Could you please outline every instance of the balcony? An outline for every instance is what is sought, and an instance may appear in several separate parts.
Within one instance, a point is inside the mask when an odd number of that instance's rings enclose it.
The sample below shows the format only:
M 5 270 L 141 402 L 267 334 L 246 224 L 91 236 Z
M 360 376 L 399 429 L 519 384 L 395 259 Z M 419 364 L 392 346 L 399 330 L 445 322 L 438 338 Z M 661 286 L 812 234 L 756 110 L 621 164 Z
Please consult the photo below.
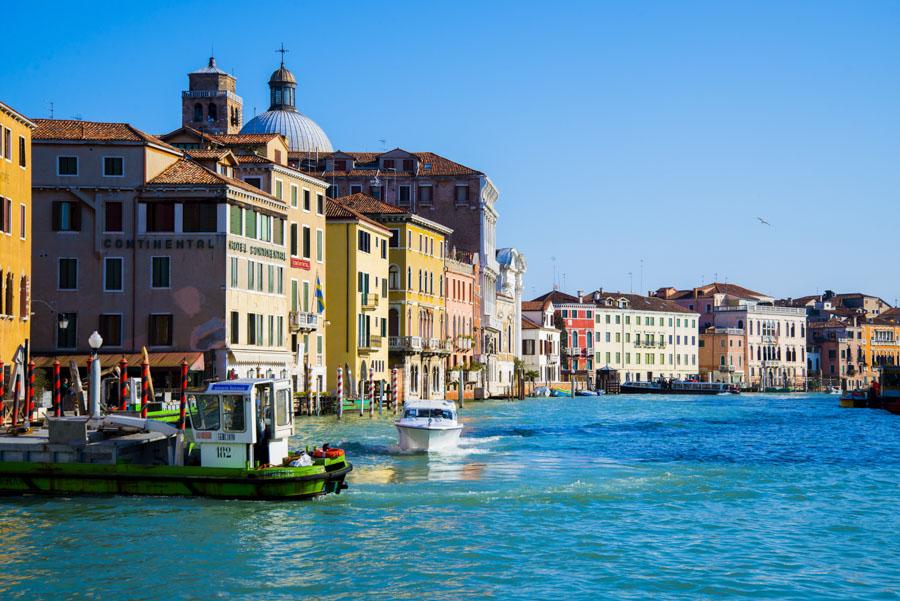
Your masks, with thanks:
M 369 353 L 378 351 L 382 348 L 383 338 L 379 335 L 370 335 L 368 341 L 364 342 L 360 344 L 359 351 L 362 353 Z
M 581 356 L 585 354 L 585 349 L 578 347 L 566 347 L 564 350 L 564 354 L 570 356 Z
M 423 348 L 423 338 L 416 336 L 391 336 L 389 339 L 389 351 L 393 352 L 414 353 L 421 352 Z
M 450 341 L 443 341 L 437 338 L 427 338 L 423 340 L 423 351 L 429 353 L 440 354 L 449 353 L 451 349 Z
M 361 302 L 363 310 L 373 310 L 377 309 L 379 300 L 379 295 L 376 293 L 361 293 Z
M 467 351 L 473 349 L 473 338 L 460 336 L 456 338 L 456 350 L 461 351 Z
M 871 338 L 870 341 L 873 346 L 896 346 L 900 345 L 897 340 L 893 339 L 879 339 Z
M 291 332 L 296 332 L 300 331 L 309 332 L 317 329 L 318 325 L 318 317 L 317 313 L 293 311 L 289 313 L 289 328 Z

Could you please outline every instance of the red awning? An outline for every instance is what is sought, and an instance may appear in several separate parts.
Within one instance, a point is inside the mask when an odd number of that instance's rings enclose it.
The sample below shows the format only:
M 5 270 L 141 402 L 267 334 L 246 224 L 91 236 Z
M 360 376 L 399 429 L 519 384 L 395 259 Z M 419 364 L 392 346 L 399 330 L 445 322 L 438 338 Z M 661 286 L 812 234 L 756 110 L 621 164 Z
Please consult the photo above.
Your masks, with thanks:
M 176 368 L 180 366 L 182 360 L 186 360 L 190 371 L 204 371 L 204 357 L 202 352 L 161 352 L 159 353 L 149 353 L 150 368 Z M 32 358 L 37 368 L 50 368 L 55 360 L 59 360 L 63 366 L 68 366 L 72 360 L 80 367 L 86 366 L 89 358 L 88 354 L 72 354 L 70 355 L 51 355 L 33 356 Z M 143 356 L 139 353 L 108 353 L 110 354 L 100 354 L 101 369 L 107 369 L 118 365 L 123 356 L 126 358 L 130 367 L 139 366 Z

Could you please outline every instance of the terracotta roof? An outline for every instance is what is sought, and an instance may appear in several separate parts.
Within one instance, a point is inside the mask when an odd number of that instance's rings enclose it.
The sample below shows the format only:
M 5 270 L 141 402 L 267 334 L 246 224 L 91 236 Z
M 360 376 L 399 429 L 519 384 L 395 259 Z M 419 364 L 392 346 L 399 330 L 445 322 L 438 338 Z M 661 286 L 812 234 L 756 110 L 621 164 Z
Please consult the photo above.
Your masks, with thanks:
M 852 327 L 852 325 L 845 321 L 840 320 L 835 318 L 831 318 L 826 321 L 818 322 L 812 322 L 808 324 L 808 329 L 814 329 L 839 328 Z
M 641 311 L 660 312 L 696 313 L 674 302 L 653 296 L 645 296 L 622 292 L 598 290 L 602 302 L 609 298 L 617 299 L 624 298 L 628 301 L 628 309 Z M 594 292 L 590 292 L 582 297 L 585 303 L 589 303 L 600 308 L 616 308 L 614 307 L 607 307 L 603 302 L 595 303 L 593 299 Z
M 363 193 L 356 193 L 351 195 L 340 197 L 334 201 L 359 212 L 365 214 L 402 214 L 407 212 L 389 204 L 383 202 L 373 197 Z
M 267 143 L 273 139 L 283 137 L 281 133 L 271 133 L 235 134 L 205 134 L 210 138 L 223 144 L 230 145 L 261 144 Z
M 147 185 L 174 185 L 183 184 L 206 185 L 230 185 L 284 204 L 283 200 L 279 200 L 260 189 L 245 182 L 219 174 L 191 160 L 182 159 L 178 161 L 147 183 Z
M 182 152 L 194 159 L 208 160 L 211 159 L 221 159 L 229 155 L 234 155 L 229 149 L 186 149 Z
M 738 285 L 714 282 L 710 284 L 691 289 L 677 291 L 671 298 L 675 299 L 694 298 L 696 292 L 698 297 L 706 297 L 715 294 L 726 294 L 734 297 L 752 299 L 766 298 L 767 295 L 760 293 Z
M 242 164 L 274 164 L 274 162 L 266 157 L 262 157 L 257 155 L 236 155 L 238 162 Z
M 355 219 L 375 226 L 387 232 L 389 230 L 379 223 L 367 217 L 361 213 L 330 198 L 326 198 L 326 220 L 331 219 L 335 220 L 342 219 Z
M 522 323 L 522 329 L 539 329 L 543 326 L 532 320 L 527 317 L 523 316 L 521 319 Z
M 536 301 L 522 301 L 521 306 L 522 311 L 542 311 L 547 301 Z
M 579 304 L 579 298 L 557 290 L 553 290 L 532 300 L 543 302 L 549 299 L 550 301 L 556 305 L 561 304 Z
M 482 172 L 463 165 L 432 152 L 415 152 L 410 154 L 419 162 L 418 176 L 448 176 L 471 175 L 483 175 Z M 350 171 L 327 171 L 319 175 L 340 176 L 375 176 L 376 168 L 373 164 L 385 153 L 336 151 L 331 153 L 317 153 L 318 160 L 323 161 L 338 155 L 349 155 L 358 167 Z M 295 159 L 312 158 L 317 155 L 305 152 L 291 152 L 290 157 Z M 392 177 L 394 172 L 381 169 L 379 177 Z M 402 171 L 397 173 L 397 177 L 409 177 L 416 174 Z M 398 166 L 402 166 L 402 158 L 398 158 L 397 162 Z
M 73 120 L 35 119 L 36 128 L 32 136 L 34 140 L 68 140 L 106 142 L 134 142 L 154 144 L 180 154 L 181 150 L 126 123 L 110 123 Z
M 819 301 L 821 299 L 821 295 L 809 295 L 795 298 L 778 299 L 773 302 L 777 306 L 783 306 L 803 308 L 808 306 L 815 301 Z

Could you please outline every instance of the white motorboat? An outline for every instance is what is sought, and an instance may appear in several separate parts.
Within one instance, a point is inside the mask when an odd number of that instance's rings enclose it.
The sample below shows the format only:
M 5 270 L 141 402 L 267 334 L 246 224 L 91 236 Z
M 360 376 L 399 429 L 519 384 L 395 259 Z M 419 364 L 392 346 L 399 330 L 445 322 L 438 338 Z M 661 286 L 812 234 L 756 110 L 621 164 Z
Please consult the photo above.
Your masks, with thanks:
M 838 386 L 829 386 L 827 390 L 828 394 L 842 394 L 842 389 Z
M 403 416 L 394 423 L 398 431 L 400 449 L 406 451 L 429 451 L 446 449 L 456 447 L 463 427 L 457 420 L 457 408 L 454 402 L 442 400 L 418 400 L 405 403 L 403 409 Z

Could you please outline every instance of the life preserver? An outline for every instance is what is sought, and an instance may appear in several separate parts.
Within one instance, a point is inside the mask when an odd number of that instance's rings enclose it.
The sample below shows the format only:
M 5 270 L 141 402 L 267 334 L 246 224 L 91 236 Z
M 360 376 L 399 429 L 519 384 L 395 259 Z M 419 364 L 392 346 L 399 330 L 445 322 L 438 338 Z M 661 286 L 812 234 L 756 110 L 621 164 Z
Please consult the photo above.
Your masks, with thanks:
M 323 450 L 317 447 L 312 454 L 314 458 L 327 458 L 332 459 L 344 456 L 345 454 L 343 450 L 338 448 L 330 448 L 326 450 Z

